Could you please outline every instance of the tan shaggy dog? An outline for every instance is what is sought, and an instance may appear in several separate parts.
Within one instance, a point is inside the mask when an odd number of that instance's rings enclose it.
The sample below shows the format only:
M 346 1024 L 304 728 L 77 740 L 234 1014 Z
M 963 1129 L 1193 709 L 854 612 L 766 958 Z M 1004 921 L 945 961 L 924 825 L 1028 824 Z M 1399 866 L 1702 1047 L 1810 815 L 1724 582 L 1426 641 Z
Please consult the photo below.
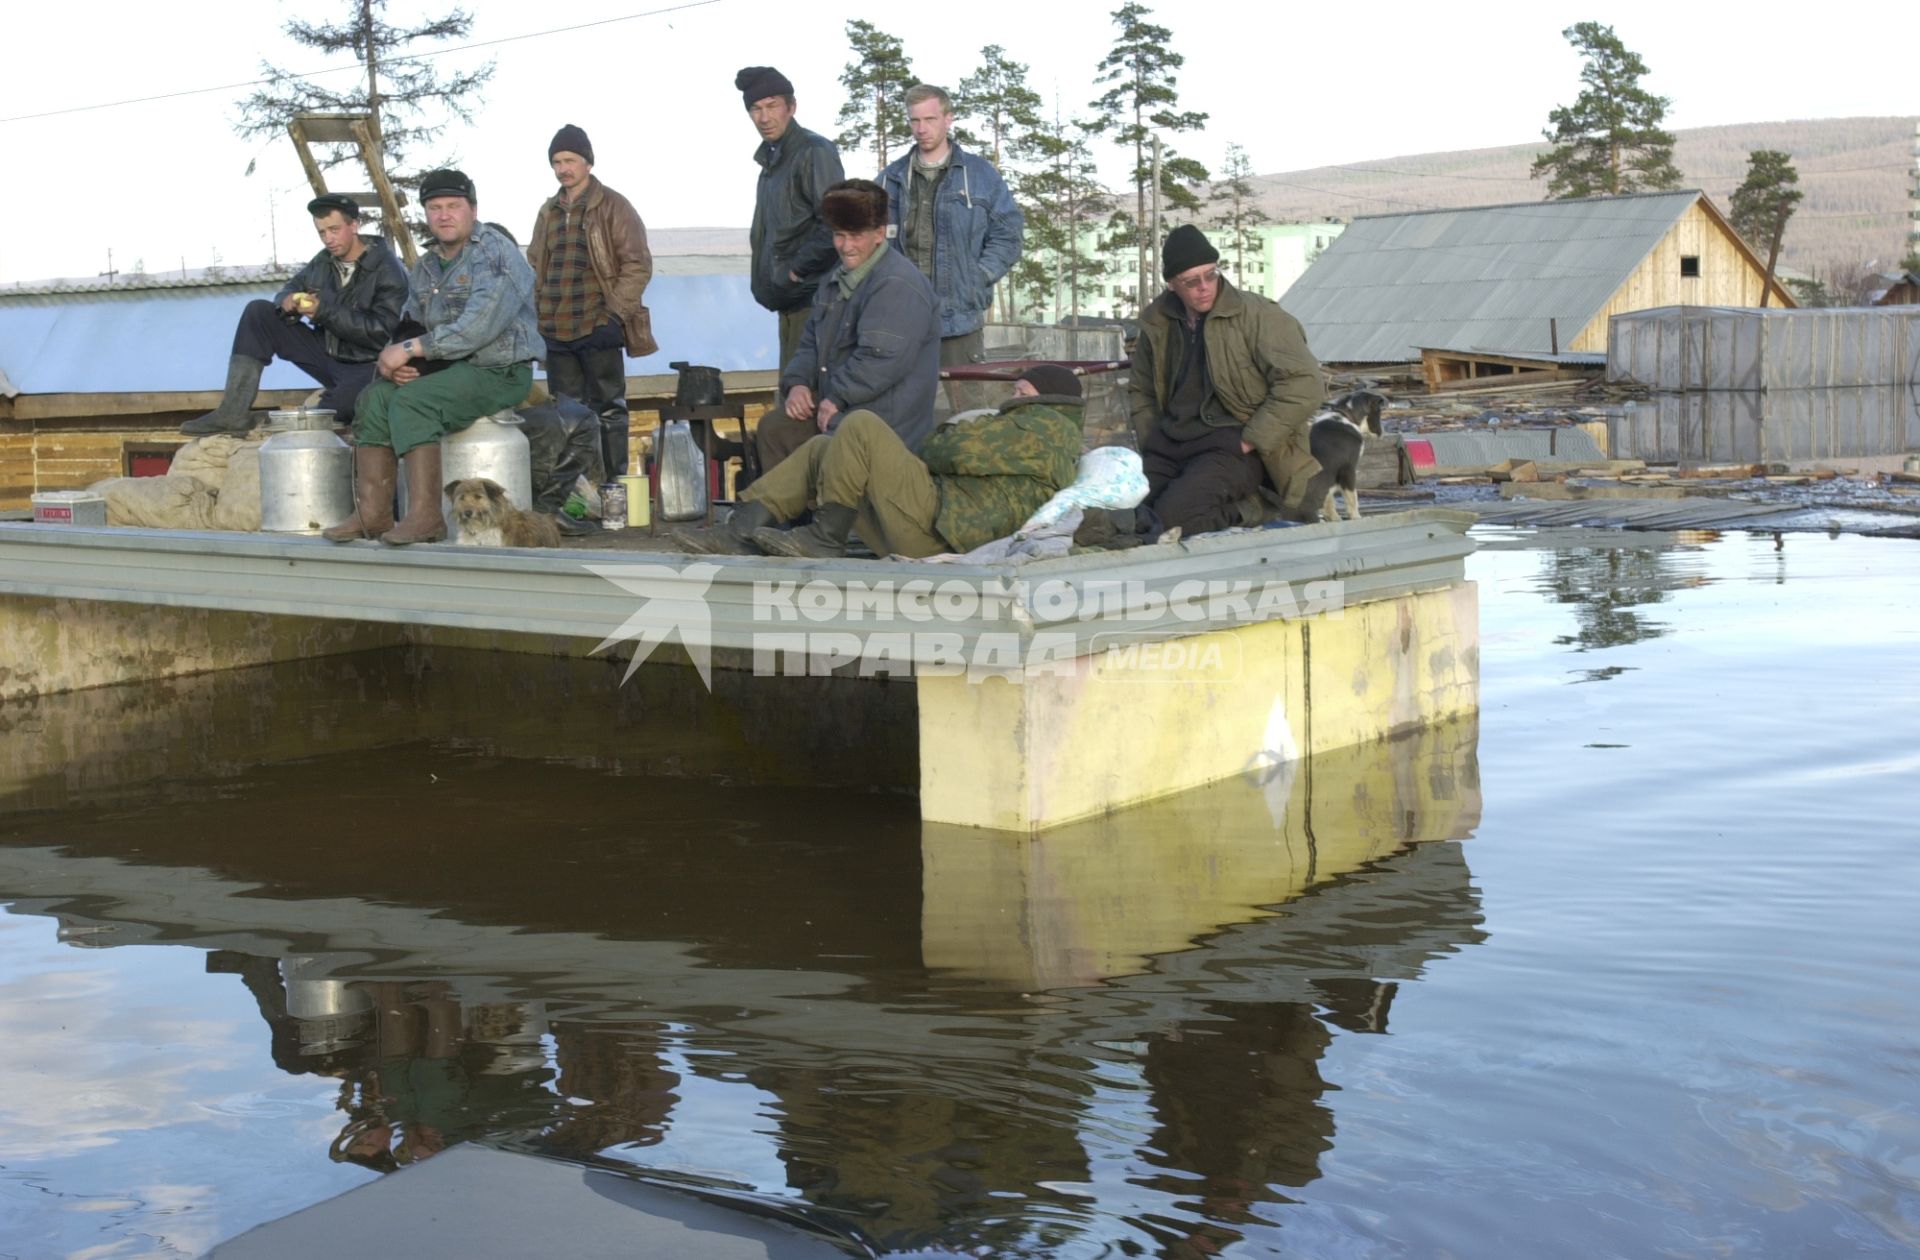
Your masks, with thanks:
M 546 515 L 513 507 L 503 487 L 486 477 L 450 482 L 443 490 L 450 504 L 456 543 L 462 545 L 518 547 L 558 547 L 561 542 L 557 524 Z

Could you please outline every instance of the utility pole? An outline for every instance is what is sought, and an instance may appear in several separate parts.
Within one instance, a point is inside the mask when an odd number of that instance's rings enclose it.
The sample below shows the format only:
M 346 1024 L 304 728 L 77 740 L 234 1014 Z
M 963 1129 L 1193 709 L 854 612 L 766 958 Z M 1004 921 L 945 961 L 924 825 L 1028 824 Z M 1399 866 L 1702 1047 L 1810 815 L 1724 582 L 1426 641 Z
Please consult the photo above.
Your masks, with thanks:
M 1151 231 L 1146 254 L 1147 266 L 1144 273 L 1139 306 L 1143 311 L 1151 293 L 1152 259 L 1162 239 L 1161 210 L 1162 189 L 1161 184 L 1161 172 L 1162 154 L 1160 137 L 1156 133 L 1153 138 L 1152 195 Z
M 113 260 L 113 253 L 110 246 L 107 251 L 108 268 L 100 274 L 106 277 L 110 286 L 113 284 L 117 273 L 114 267 Z

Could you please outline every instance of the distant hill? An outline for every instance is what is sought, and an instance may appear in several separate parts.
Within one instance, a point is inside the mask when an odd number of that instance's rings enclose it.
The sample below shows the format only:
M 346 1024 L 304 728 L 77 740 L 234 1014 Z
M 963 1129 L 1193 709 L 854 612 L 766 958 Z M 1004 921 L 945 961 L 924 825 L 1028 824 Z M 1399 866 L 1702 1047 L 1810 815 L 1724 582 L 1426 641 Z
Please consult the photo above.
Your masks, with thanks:
M 1871 117 L 1746 124 L 1676 131 L 1676 160 L 1689 186 L 1704 189 L 1724 211 L 1745 174 L 1749 151 L 1762 147 L 1790 153 L 1806 195 L 1789 224 L 1780 266 L 1825 277 L 1873 262 L 1888 268 L 1904 257 L 1913 174 L 1913 117 Z M 1531 162 L 1548 147 L 1542 142 L 1495 148 L 1401 157 L 1254 177 L 1262 208 L 1275 220 L 1349 219 L 1363 215 L 1542 200 L 1546 183 L 1528 178 Z

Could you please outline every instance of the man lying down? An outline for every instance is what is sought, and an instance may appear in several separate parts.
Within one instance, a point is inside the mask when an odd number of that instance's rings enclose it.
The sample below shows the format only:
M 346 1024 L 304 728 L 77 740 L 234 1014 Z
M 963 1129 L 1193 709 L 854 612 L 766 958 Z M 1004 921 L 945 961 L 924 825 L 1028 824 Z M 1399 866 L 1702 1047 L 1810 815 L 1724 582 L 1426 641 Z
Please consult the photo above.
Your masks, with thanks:
M 1039 363 L 1019 375 L 1013 398 L 992 411 L 960 413 L 928 435 L 917 458 L 884 420 L 868 410 L 845 415 L 834 434 L 819 434 L 752 484 L 729 521 L 715 528 L 676 531 L 676 539 L 687 552 L 707 554 L 760 554 L 815 558 L 842 557 L 852 536 L 878 556 L 917 558 L 968 550 L 1013 533 L 1075 477 L 1082 446 L 1083 400 L 1079 379 L 1066 367 Z M 782 529 L 812 506 L 811 523 Z

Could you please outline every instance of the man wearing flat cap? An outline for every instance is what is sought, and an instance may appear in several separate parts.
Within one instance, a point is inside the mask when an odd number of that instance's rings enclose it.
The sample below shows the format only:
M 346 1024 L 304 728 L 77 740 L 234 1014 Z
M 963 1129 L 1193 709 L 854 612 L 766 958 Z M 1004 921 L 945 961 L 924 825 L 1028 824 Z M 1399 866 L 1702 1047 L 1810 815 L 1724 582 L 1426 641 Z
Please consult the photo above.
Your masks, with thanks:
M 796 349 L 784 365 L 779 382 L 779 408 L 762 416 L 755 434 L 763 470 L 771 470 L 817 433 L 832 432 L 841 416 L 858 408 L 876 412 L 913 451 L 933 428 L 939 369 L 939 302 L 924 274 L 887 242 L 887 193 L 869 180 L 845 180 L 826 188 L 820 206 L 838 261 L 819 283 Z
M 826 189 L 844 178 L 840 155 L 832 141 L 795 123 L 794 85 L 772 66 L 749 66 L 736 73 L 735 85 L 761 141 L 753 156 L 760 167 L 754 214 L 750 230 L 751 290 L 756 301 L 779 317 L 779 364 L 783 367 L 796 349 L 817 285 L 836 260 L 831 240 L 818 209 Z
M 1194 534 L 1277 519 L 1316 520 L 1333 480 L 1310 455 L 1308 433 L 1312 416 L 1325 397 L 1320 371 L 1298 322 L 1268 298 L 1236 289 L 1218 270 L 1219 254 L 1197 227 L 1185 224 L 1171 231 L 1163 247 L 1163 275 L 1169 287 L 1143 312 L 1129 375 L 1130 418 L 1149 484 L 1148 504 L 1168 527 Z
M 528 249 L 528 260 L 536 279 L 536 302 L 550 392 L 579 400 L 600 417 L 602 453 L 609 479 L 624 474 L 628 469 L 629 435 L 625 357 L 644 357 L 657 351 L 643 297 L 653 269 L 645 226 L 629 201 L 593 176 L 594 154 L 585 130 L 568 123 L 553 136 L 548 157 L 560 190 L 540 208 Z
M 467 428 L 478 418 L 516 406 L 529 394 L 533 361 L 542 347 L 534 305 L 534 273 L 508 234 L 478 219 L 475 187 L 463 172 L 443 168 L 423 175 L 418 190 L 435 245 L 421 254 L 409 275 L 410 295 L 397 340 L 380 351 L 376 368 L 382 379 L 366 388 L 353 424 L 356 509 L 347 520 L 321 532 L 331 542 L 373 537 L 394 546 L 443 539 L 441 437 Z M 403 460 L 407 475 L 408 511 L 396 525 L 393 512 L 396 475 Z
M 407 298 L 406 269 L 381 237 L 360 234 L 360 208 L 350 197 L 328 192 L 307 204 L 323 247 L 271 300 L 256 299 L 245 306 L 234 338 L 222 400 L 215 410 L 181 425 L 184 434 L 245 433 L 252 425 L 251 409 L 265 365 L 276 356 L 299 367 L 323 387 L 319 406 L 335 411 L 340 422 L 350 422 L 359 394 L 374 378 L 376 357 L 389 340 Z
M 856 536 L 878 556 L 920 558 L 948 552 L 965 552 L 1016 532 L 1042 505 L 1075 480 L 1083 439 L 1082 390 L 1074 372 L 1057 364 L 1035 364 L 1017 378 L 1013 397 L 996 409 L 959 413 L 928 435 L 916 455 L 881 417 L 866 409 L 851 413 L 832 435 L 813 436 L 795 457 L 753 482 L 728 522 L 716 529 L 679 531 L 675 538 L 688 552 L 827 558 L 845 556 L 849 536 Z M 801 527 L 781 529 L 811 507 L 812 519 Z

